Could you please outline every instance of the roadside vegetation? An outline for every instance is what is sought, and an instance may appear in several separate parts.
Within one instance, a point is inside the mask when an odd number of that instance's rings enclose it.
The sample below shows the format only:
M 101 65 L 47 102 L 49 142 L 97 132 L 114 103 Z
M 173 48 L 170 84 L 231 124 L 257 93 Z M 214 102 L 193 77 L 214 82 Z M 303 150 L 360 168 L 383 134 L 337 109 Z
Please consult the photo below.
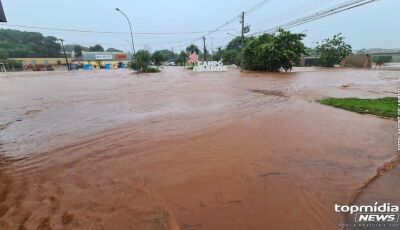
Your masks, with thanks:
M 25 32 L 16 30 L 6 29 L 0 29 L 0 59 L 14 58 L 37 57 L 61 57 L 60 49 L 61 51 L 61 45 L 57 42 L 57 38 L 52 36 L 44 36 L 40 33 L 32 32 Z
M 306 54 L 306 48 L 302 41 L 306 34 L 298 33 L 292 33 L 279 28 L 278 34 L 264 34 L 256 38 L 250 38 L 244 50 L 244 58 L 243 69 L 248 70 L 279 72 L 282 68 L 285 72 L 292 70 L 293 65 L 299 62 L 301 55 Z
M 327 98 L 318 100 L 319 103 L 330 106 L 362 114 L 370 114 L 379 116 L 387 118 L 397 118 L 398 114 L 398 101 L 396 97 L 384 97 L 386 98 L 372 99 L 346 98 Z
M 321 44 L 317 46 L 315 50 L 317 55 L 319 56 L 318 62 L 321 66 L 326 67 L 334 67 L 334 65 L 339 64 L 344 59 L 348 56 L 352 54 L 352 49 L 351 45 L 350 45 L 345 42 L 345 38 L 339 34 L 333 36 L 333 38 L 324 40 Z
M 178 53 L 168 49 L 161 49 L 151 53 L 144 50 L 139 50 L 134 58 L 135 62 L 130 64 L 129 67 L 140 72 L 159 72 L 161 65 L 181 66 L 187 68 L 190 53 L 196 52 L 199 61 L 204 61 L 206 56 L 209 61 L 222 61 L 226 65 L 241 65 L 241 53 L 243 47 L 243 64 L 242 69 L 253 71 L 266 71 L 271 72 L 286 71 L 291 71 L 293 67 L 299 64 L 302 56 L 311 56 L 316 58 L 311 60 L 313 64 L 325 67 L 333 67 L 341 62 L 344 58 L 352 53 L 352 47 L 345 42 L 345 38 L 339 34 L 335 35 L 331 38 L 326 39 L 320 43 L 314 48 L 308 48 L 304 45 L 303 40 L 306 35 L 301 33 L 292 33 L 283 29 L 279 29 L 274 33 L 267 33 L 257 36 L 249 37 L 245 37 L 242 45 L 242 38 L 239 36 L 232 38 L 225 48 L 220 47 L 215 50 L 210 51 L 205 47 L 200 47 L 195 44 L 190 44 L 183 50 Z M 47 37 L 39 33 L 29 32 L 25 32 L 16 30 L 0 29 L 0 60 L 4 63 L 12 65 L 17 69 L 21 69 L 22 64 L 7 60 L 8 58 L 39 57 L 62 57 L 61 47 L 56 37 L 49 36 Z M 83 51 L 98 52 L 120 52 L 121 50 L 110 48 L 106 49 L 99 44 L 87 47 L 76 44 L 66 44 L 65 49 L 67 53 L 74 53 L 76 57 L 81 57 Z M 391 57 L 382 56 L 374 57 L 374 63 L 381 66 L 384 63 L 389 62 Z M 193 69 L 193 63 L 188 67 Z
M 157 73 L 161 71 L 157 68 L 153 67 L 150 66 L 151 62 L 151 57 L 152 59 L 150 52 L 149 52 L 145 50 L 141 50 L 137 52 L 136 55 L 135 61 L 130 63 L 130 68 L 139 72 L 152 73 Z

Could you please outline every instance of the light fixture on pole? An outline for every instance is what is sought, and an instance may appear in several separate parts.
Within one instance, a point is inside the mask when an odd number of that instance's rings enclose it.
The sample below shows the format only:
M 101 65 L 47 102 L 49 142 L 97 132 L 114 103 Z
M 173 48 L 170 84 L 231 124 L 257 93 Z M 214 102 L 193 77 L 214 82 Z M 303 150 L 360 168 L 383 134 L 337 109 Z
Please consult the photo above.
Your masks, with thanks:
M 116 11 L 120 12 L 126 19 L 128 22 L 130 28 L 131 40 L 132 44 L 132 48 L 133 58 L 132 58 L 133 60 L 136 56 L 135 48 L 134 44 L 133 33 L 131 24 L 130 20 L 126 14 L 118 8 L 116 8 Z

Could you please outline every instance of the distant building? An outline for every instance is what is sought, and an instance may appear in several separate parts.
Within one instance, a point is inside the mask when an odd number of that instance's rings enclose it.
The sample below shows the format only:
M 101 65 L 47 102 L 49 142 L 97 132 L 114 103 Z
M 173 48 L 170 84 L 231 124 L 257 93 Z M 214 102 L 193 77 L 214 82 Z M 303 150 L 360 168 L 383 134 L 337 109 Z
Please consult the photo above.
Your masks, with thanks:
M 300 63 L 299 61 L 298 66 L 302 67 L 306 67 L 319 66 L 318 61 L 319 58 L 317 57 L 301 57 L 300 59 Z
M 400 55 L 394 55 L 392 58 L 392 62 L 396 63 L 400 63 Z
M 82 53 L 82 57 L 77 58 L 73 59 L 73 63 L 78 64 L 84 65 L 86 64 L 90 64 L 95 66 L 95 68 L 99 68 L 104 66 L 108 64 L 111 64 L 114 68 L 118 68 L 121 64 L 126 64 L 129 62 L 130 58 L 130 54 L 126 52 L 87 52 L 83 51 Z
M 8 58 L 8 60 L 13 60 L 20 61 L 25 65 L 23 66 L 36 65 L 53 65 L 51 66 L 60 65 L 66 65 L 66 59 L 63 57 L 59 57 L 61 58 Z M 72 60 L 72 58 L 68 58 L 69 62 L 73 61 Z

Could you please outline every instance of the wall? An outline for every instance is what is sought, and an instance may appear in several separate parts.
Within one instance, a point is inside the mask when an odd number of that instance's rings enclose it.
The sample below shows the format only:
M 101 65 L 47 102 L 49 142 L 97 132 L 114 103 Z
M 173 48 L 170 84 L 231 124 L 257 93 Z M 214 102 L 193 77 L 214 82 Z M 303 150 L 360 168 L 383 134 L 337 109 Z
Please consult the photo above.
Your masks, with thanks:
M 66 65 L 66 61 L 65 58 L 8 58 L 8 60 L 16 60 L 21 61 L 25 64 L 24 65 L 36 64 L 35 65 L 39 64 L 56 65 L 60 64 L 62 65 Z M 68 58 L 68 60 L 71 64 L 72 61 L 72 58 Z
M 351 55 L 347 57 L 342 61 L 341 66 L 342 67 L 350 67 L 367 68 L 371 68 L 372 66 L 372 58 L 370 55 L 362 54 L 354 54 L 356 55 Z
M 299 66 L 302 67 L 306 67 L 319 66 L 318 61 L 318 57 L 301 57 L 300 60 Z

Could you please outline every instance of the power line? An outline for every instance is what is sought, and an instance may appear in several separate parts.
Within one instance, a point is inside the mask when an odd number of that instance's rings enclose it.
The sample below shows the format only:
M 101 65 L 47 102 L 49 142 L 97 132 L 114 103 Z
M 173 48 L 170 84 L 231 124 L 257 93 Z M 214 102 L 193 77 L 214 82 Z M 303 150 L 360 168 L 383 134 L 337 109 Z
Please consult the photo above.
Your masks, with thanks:
M 348 10 L 368 4 L 378 1 L 379 0 L 358 0 L 354 1 L 351 1 L 337 6 L 324 11 L 295 20 L 284 24 L 282 25 L 276 26 L 258 33 L 254 33 L 251 35 L 256 35 L 261 33 L 272 32 L 273 32 L 280 28 L 284 28 L 285 29 L 293 27 L 307 23 L 313 21 L 332 15 Z
M 69 29 L 55 28 L 45 27 L 41 27 L 22 25 L 2 24 L 1 26 L 11 27 L 22 28 L 36 29 L 45 30 L 55 31 L 72 32 L 82 33 L 101 34 L 115 34 L 124 35 L 128 35 L 131 33 L 126 32 L 122 32 L 104 31 L 84 30 Z M 172 35 L 191 34 L 200 34 L 210 32 L 212 31 L 187 31 L 185 32 L 138 32 L 133 34 L 138 35 Z M 235 29 L 233 29 L 226 29 L 223 31 L 231 31 Z
M 271 0 L 265 0 L 259 3 L 253 7 L 245 11 L 244 11 L 246 15 L 248 15 L 252 13 L 260 8 L 270 1 Z
M 267 22 L 267 24 L 279 23 L 294 16 L 296 16 L 302 14 L 319 7 L 331 2 L 335 0 L 313 0 L 311 1 L 294 7 L 284 11 L 276 15 L 258 22 L 253 24 L 253 26 L 261 24 Z
M 218 27 L 214 30 L 210 31 L 204 35 L 192 40 L 188 45 L 191 43 L 195 42 L 202 39 L 203 37 L 207 37 L 214 33 L 222 31 L 225 31 L 221 29 L 232 23 L 237 21 L 241 18 L 241 14 L 236 16 L 229 20 L 225 23 Z M 264 0 L 262 1 L 244 12 L 248 14 L 252 13 L 263 6 L 265 4 L 271 0 Z

